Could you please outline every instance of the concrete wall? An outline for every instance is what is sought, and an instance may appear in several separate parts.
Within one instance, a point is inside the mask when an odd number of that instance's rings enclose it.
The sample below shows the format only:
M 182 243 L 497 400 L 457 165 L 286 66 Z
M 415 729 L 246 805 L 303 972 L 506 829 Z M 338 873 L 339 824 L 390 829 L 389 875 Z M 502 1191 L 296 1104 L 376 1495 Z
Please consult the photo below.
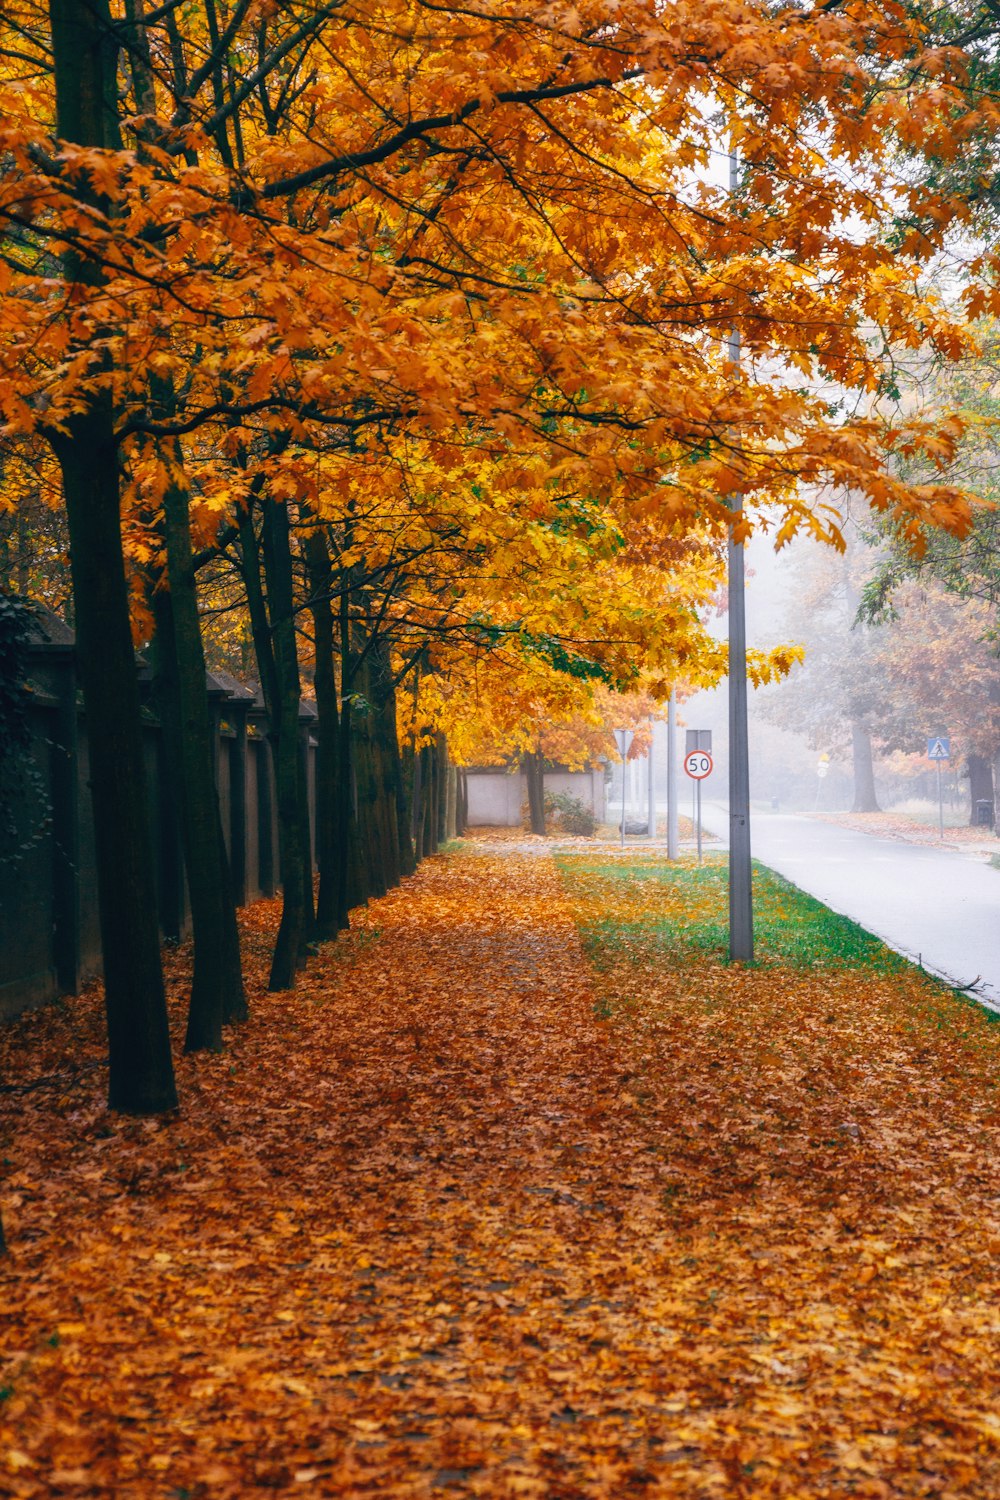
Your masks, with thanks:
M 467 772 L 468 804 L 468 826 L 520 826 L 522 822 L 521 807 L 527 796 L 525 777 L 519 770 L 508 772 L 501 769 L 478 770 L 472 769 Z
M 522 810 L 527 802 L 526 777 L 520 769 L 506 770 L 502 768 L 472 768 L 467 772 L 468 826 L 521 826 L 524 820 Z M 603 769 L 580 772 L 573 772 L 556 769 L 545 773 L 545 790 L 554 794 L 567 793 L 577 798 L 593 812 L 598 822 L 606 821 L 604 791 L 605 785 Z

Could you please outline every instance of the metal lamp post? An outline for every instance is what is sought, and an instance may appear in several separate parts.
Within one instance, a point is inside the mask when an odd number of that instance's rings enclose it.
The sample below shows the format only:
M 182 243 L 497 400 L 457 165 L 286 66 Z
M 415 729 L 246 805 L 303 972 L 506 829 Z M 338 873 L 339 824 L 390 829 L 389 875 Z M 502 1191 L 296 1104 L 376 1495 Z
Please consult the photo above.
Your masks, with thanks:
M 729 955 L 731 961 L 752 962 L 754 954 L 753 931 L 751 847 L 749 811 L 749 768 L 747 702 L 744 546 L 735 536 L 735 526 L 742 517 L 742 496 L 733 494 L 728 543 L 729 648 L 728 659 L 730 851 L 729 856 L 729 905 L 730 927 Z M 734 326 L 727 342 L 727 353 L 736 370 L 740 368 L 741 351 L 739 330 Z M 735 148 L 730 151 L 730 195 L 734 197 L 738 186 L 738 162 Z
M 669 860 L 676 861 L 679 856 L 678 801 L 678 787 L 676 741 L 676 695 L 672 690 L 668 702 L 667 737 L 667 773 L 668 795 L 667 832 L 667 852 Z
M 634 731 L 627 729 L 615 729 L 614 734 L 617 748 L 621 757 L 622 767 L 622 804 L 621 827 L 621 849 L 625 849 L 625 822 L 626 784 L 625 771 L 627 754 L 634 737 Z

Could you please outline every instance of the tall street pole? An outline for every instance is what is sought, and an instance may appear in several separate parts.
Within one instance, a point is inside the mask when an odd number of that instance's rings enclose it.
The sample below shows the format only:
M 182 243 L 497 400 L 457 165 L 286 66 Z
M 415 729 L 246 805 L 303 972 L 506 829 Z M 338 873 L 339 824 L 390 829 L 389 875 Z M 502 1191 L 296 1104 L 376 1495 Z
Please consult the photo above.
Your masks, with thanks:
M 626 775 L 627 763 L 623 756 L 622 767 L 622 801 L 621 824 L 621 848 L 623 852 L 625 848 L 626 792 Z
M 667 770 L 668 792 L 667 835 L 667 852 L 669 860 L 674 861 L 679 857 L 678 790 L 678 777 L 676 735 L 676 694 L 672 690 L 668 702 L 667 735 Z
M 753 931 L 747 703 L 744 547 L 734 536 L 734 524 L 742 515 L 742 497 L 737 492 L 732 496 L 728 548 L 729 650 L 728 656 L 730 845 L 729 872 L 730 960 L 750 963 L 754 955 Z M 734 326 L 727 342 L 728 357 L 735 369 L 739 371 L 741 354 L 739 329 Z M 730 153 L 730 195 L 734 196 L 738 187 L 738 161 L 735 146 Z

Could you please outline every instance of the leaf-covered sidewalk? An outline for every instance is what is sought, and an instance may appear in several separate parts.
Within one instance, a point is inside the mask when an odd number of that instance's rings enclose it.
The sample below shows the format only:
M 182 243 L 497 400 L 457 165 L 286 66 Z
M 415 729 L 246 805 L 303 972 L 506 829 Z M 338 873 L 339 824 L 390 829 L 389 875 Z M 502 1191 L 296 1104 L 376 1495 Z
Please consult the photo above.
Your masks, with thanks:
M 51 1080 L 5 1097 L 3 1205 L 15 1256 L 0 1271 L 0 1494 L 173 1499 L 281 1494 L 316 1496 L 989 1496 L 1000 1492 L 997 1354 L 1000 1233 L 996 1027 L 901 965 L 804 967 L 794 956 L 748 974 L 678 945 L 671 933 L 693 931 L 702 887 L 672 886 L 648 867 L 567 856 L 560 874 L 546 850 L 470 842 L 370 908 L 344 943 L 324 949 L 293 996 L 255 996 L 254 1018 L 223 1057 L 182 1061 L 183 1115 L 174 1121 L 126 1121 L 103 1112 L 99 1007 L 94 999 L 29 1018 L 0 1036 L 5 1085 Z M 266 941 L 250 930 L 251 965 L 262 982 Z

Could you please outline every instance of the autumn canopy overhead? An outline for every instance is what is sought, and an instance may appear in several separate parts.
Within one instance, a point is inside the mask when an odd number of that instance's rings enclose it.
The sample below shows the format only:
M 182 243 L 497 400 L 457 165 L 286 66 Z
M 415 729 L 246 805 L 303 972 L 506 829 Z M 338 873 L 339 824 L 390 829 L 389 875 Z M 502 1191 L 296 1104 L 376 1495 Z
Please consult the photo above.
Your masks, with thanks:
M 949 456 L 959 425 L 877 414 L 900 348 L 956 354 L 964 328 L 926 287 L 922 269 L 948 214 L 929 188 L 899 183 L 893 154 L 930 144 L 939 158 L 988 126 L 989 105 L 968 95 L 962 52 L 931 46 L 900 4 L 616 3 L 463 6 L 198 0 L 193 6 L 10 0 L 0 23 L 0 385 L 5 505 L 46 493 L 65 505 L 82 682 L 89 720 L 112 1048 L 112 1097 L 122 1108 L 161 1108 L 173 1098 L 162 1025 L 133 1020 L 137 992 L 151 1017 L 162 1012 L 131 635 L 154 640 L 165 725 L 174 724 L 198 952 L 189 1047 L 213 1046 L 245 1009 L 214 794 L 203 684 L 205 612 L 223 611 L 252 646 L 275 752 L 285 910 L 271 984 L 290 986 L 309 934 L 332 935 L 364 892 L 363 866 L 389 885 L 414 858 L 396 718 L 414 755 L 447 729 L 456 755 L 474 751 L 469 720 L 523 747 L 539 717 L 568 721 L 592 711 L 594 684 L 653 693 L 719 678 L 726 656 L 703 626 L 726 534 L 765 524 L 782 542 L 800 527 L 837 541 L 837 512 L 813 497 L 849 486 L 906 528 L 967 525 L 970 499 L 954 486 L 900 480 L 892 455 Z M 314 680 L 321 744 L 319 912 L 314 914 L 297 729 L 303 667 Z M 915 227 L 889 243 L 882 229 L 910 213 Z M 758 677 L 788 666 L 781 654 L 751 663 Z M 734 192 L 722 167 L 732 148 L 740 164 Z M 725 355 L 735 330 L 742 367 Z

